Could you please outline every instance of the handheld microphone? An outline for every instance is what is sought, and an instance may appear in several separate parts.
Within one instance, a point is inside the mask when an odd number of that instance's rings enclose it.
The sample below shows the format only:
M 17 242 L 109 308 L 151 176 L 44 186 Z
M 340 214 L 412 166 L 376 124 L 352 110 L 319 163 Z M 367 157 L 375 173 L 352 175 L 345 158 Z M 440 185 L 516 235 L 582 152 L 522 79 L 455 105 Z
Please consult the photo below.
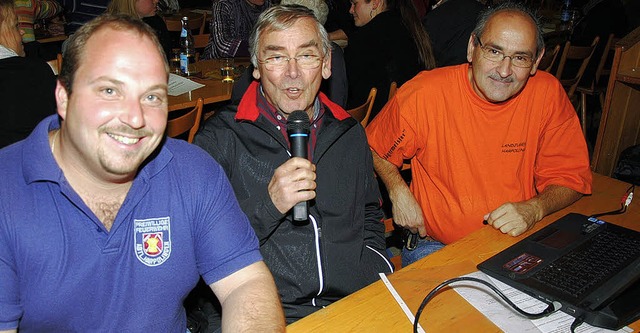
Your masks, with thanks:
M 308 141 L 310 125 L 309 117 L 305 111 L 294 111 L 288 116 L 287 123 L 287 131 L 289 138 L 291 154 L 291 157 L 297 157 L 308 158 Z M 293 221 L 306 221 L 308 218 L 308 204 L 306 201 L 302 201 L 293 206 Z

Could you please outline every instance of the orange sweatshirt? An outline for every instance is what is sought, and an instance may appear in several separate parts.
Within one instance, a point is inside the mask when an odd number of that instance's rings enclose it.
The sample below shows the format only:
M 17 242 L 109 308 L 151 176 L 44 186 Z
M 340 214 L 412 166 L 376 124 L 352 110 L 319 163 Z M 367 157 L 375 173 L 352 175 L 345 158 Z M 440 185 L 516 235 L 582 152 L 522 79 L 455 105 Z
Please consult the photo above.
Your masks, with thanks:
M 467 75 L 469 64 L 423 71 L 404 85 L 367 128 L 367 134 L 370 146 L 379 156 L 400 167 L 404 159 L 411 159 L 412 182 L 410 188 L 422 209 L 428 235 L 446 244 L 451 243 L 482 227 L 483 216 L 506 202 L 516 202 L 530 199 L 549 185 L 560 185 L 588 195 L 591 191 L 591 173 L 586 145 L 576 113 L 561 85 L 552 75 L 538 70 L 520 93 L 506 102 L 495 104 L 483 100 L 473 91 Z

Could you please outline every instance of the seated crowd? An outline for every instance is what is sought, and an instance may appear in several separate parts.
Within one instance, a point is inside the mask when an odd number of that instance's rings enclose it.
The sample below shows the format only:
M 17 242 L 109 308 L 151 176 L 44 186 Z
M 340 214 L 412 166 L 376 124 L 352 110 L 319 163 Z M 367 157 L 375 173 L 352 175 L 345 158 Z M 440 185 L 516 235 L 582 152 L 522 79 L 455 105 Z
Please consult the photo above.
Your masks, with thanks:
M 199 282 L 209 294 L 195 295 L 213 304 L 198 331 L 284 331 L 288 325 L 378 280 L 380 274 L 395 271 L 386 248 L 383 203 L 389 202 L 394 223 L 420 236 L 416 249 L 401 249 L 404 267 L 487 225 L 510 237 L 520 236 L 548 215 L 591 193 L 589 154 L 576 112 L 557 78 L 537 68 L 545 52 L 541 23 L 535 12 L 521 3 L 505 2 L 486 8 L 474 0 L 442 0 L 418 12 L 413 0 L 213 0 L 209 42 L 202 58 L 248 57 L 252 65 L 234 89 L 235 97 L 203 122 L 192 144 L 165 136 L 168 114 L 168 53 L 172 43 L 154 0 L 111 0 L 81 14 L 70 12 L 74 2 L 51 0 L 0 0 L 0 97 L 4 102 L 0 148 L 0 207 L 0 332 L 59 331 L 186 331 L 194 317 L 183 303 Z M 65 12 L 69 27 L 62 67 L 57 78 L 43 60 L 26 57 L 23 43 L 32 42 L 33 19 Z M 307 158 L 293 156 L 287 121 L 301 117 L 308 128 Z M 366 130 L 346 111 L 364 102 L 371 88 L 379 90 Z M 21 24 L 19 13 L 32 6 L 30 23 Z M 400 172 L 406 162 L 412 167 L 410 184 Z M 388 95 L 392 81 L 400 87 L 392 97 Z M 291 215 L 303 203 L 302 219 Z M 343 20 L 347 6 L 352 22 Z

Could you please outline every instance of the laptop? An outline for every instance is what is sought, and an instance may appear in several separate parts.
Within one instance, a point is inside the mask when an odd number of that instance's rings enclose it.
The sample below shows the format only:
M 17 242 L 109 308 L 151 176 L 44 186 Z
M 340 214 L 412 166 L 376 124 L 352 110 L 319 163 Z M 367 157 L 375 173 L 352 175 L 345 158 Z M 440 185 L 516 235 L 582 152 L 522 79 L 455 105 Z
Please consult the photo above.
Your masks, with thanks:
M 640 319 L 640 232 L 629 229 L 594 218 L 575 213 L 570 213 L 494 256 L 478 265 L 479 270 L 500 281 L 534 297 L 548 302 L 557 301 L 562 304 L 561 310 L 566 313 L 594 326 L 616 330 L 635 321 Z

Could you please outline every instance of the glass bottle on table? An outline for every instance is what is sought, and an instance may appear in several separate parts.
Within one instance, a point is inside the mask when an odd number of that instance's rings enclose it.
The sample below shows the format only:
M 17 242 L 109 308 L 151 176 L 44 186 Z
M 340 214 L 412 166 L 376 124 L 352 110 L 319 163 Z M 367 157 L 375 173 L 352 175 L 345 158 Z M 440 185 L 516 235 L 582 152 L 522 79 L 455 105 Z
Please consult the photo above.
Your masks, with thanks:
M 195 56 L 194 41 L 191 31 L 188 26 L 188 19 L 186 16 L 181 19 L 182 27 L 180 37 L 180 70 L 183 75 L 188 76 L 194 74 L 195 70 L 194 69 Z
M 572 14 L 571 1 L 572 0 L 564 0 L 563 5 L 560 12 L 560 25 L 564 28 L 560 30 L 568 30 Z

